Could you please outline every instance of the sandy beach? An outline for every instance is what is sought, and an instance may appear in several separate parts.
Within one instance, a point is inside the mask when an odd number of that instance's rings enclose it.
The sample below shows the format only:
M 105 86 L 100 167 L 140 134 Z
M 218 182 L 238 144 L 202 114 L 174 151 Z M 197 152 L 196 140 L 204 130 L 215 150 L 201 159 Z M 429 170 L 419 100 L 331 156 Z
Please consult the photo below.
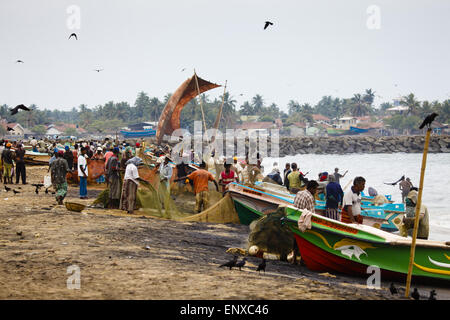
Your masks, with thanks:
M 134 216 L 128 216 L 117 210 L 117 215 L 104 214 L 103 209 L 87 209 L 80 213 L 69 211 L 62 205 L 57 205 L 53 195 L 41 192 L 37 196 L 31 183 L 40 183 L 47 168 L 43 167 L 27 167 L 28 185 L 8 185 L 21 193 L 15 195 L 1 186 L 0 204 L 2 209 L 0 216 L 0 299 L 160 299 L 164 300 L 181 299 L 217 300 L 228 299 L 268 299 L 272 300 L 294 299 L 347 299 L 405 299 L 400 295 L 391 295 L 388 288 L 389 283 L 383 283 L 380 289 L 367 289 L 366 279 L 311 272 L 306 267 L 273 260 L 267 261 L 266 274 L 255 271 L 260 259 L 248 256 L 248 262 L 241 271 L 217 267 L 232 257 L 226 250 L 233 247 L 246 248 L 249 227 L 244 225 L 179 222 L 139 216 L 139 212 Z M 89 200 L 78 200 L 78 188 L 70 185 L 67 200 L 89 204 L 102 190 L 89 188 Z M 80 289 L 68 289 L 67 280 L 72 274 L 67 272 L 72 265 L 80 269 Z M 438 298 L 449 298 L 447 289 L 438 289 Z M 428 295 L 428 288 L 423 288 L 424 297 Z

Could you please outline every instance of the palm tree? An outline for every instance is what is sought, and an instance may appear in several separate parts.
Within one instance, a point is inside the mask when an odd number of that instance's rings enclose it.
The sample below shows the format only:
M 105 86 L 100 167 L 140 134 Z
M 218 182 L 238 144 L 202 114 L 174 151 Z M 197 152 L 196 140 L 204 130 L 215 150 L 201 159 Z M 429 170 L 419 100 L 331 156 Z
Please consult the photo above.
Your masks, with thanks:
M 366 89 L 363 97 L 363 101 L 369 106 L 371 106 L 374 100 L 375 94 L 375 92 L 370 89 Z
M 350 110 L 353 116 L 358 117 L 365 115 L 367 112 L 367 108 L 364 103 L 362 98 L 361 94 L 354 94 L 354 96 L 352 98 L 352 105 Z
M 294 113 L 299 113 L 301 112 L 301 108 L 300 104 L 297 101 L 291 100 L 288 103 L 288 111 L 289 115 L 296 114 Z
M 240 111 L 239 111 L 241 115 L 253 115 L 254 113 L 254 109 L 250 104 L 248 101 L 245 101 L 243 105 L 240 106 Z
M 411 93 L 407 96 L 404 96 L 400 102 L 401 105 L 409 107 L 408 108 L 408 112 L 407 114 L 417 115 L 419 113 L 420 109 L 420 102 L 417 100 L 416 99 L 413 93 Z
M 264 107 L 264 103 L 263 98 L 261 95 L 257 94 L 252 98 L 252 106 L 254 110 L 254 113 L 257 113 L 262 111 Z
M 229 122 L 231 122 L 236 112 L 235 109 L 236 100 L 235 100 L 230 96 L 229 92 L 225 92 L 223 96 L 223 105 L 222 116 L 225 120 L 225 127 L 227 127 Z

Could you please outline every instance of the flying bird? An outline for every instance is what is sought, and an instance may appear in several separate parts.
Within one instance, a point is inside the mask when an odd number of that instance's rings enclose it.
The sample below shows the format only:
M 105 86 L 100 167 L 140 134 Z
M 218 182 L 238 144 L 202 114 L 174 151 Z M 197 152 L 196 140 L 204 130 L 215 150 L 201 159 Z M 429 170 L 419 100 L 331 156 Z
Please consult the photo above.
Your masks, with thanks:
M 269 21 L 265 21 L 264 30 L 268 28 L 269 25 L 273 25 L 273 23 Z
M 429 115 L 424 119 L 424 120 L 422 124 L 420 125 L 419 129 L 423 129 L 426 124 L 428 129 L 432 128 L 431 127 L 431 124 L 438 115 L 437 113 L 433 113 Z
M 247 258 L 243 258 L 242 260 L 237 263 L 236 262 L 236 267 L 238 267 L 241 272 L 241 268 L 245 265 Z
M 236 254 L 233 258 L 233 260 L 231 260 L 219 266 L 220 267 L 229 267 L 230 271 L 234 266 L 235 268 L 237 260 L 238 256 L 237 258 Z
M 182 72 L 187 68 L 183 68 L 181 71 Z
M 94 69 L 94 71 L 98 72 L 103 71 L 103 69 Z
M 390 288 L 389 288 L 392 295 L 397 294 L 398 292 L 397 288 L 394 286 L 394 283 L 391 283 L 390 286 Z
M 415 300 L 419 300 L 420 299 L 420 295 L 417 288 L 414 288 L 414 290 L 412 294 L 411 295 Z
M 76 40 L 78 40 L 77 35 L 74 33 L 72 33 L 69 37 L 68 39 L 70 39 L 72 36 L 75 37 Z
M 25 63 L 21 60 L 17 60 L 16 63 Z
M 11 109 L 10 108 L 11 114 L 12 115 L 14 115 L 18 113 L 19 109 L 21 109 L 27 111 L 31 111 L 31 109 L 30 109 L 24 105 L 22 104 L 20 104 L 15 107 Z
M 263 270 L 265 274 L 266 262 L 267 261 L 263 258 L 261 263 L 258 266 L 256 270 L 257 271 L 260 273 L 261 270 Z
M 391 183 L 383 183 L 385 184 L 394 186 L 401 181 L 405 179 L 405 178 L 404 174 L 400 179 L 395 182 Z
M 10 188 L 5 185 L 4 187 L 6 191 L 7 192 L 11 190 L 11 188 Z
M 14 129 L 10 127 L 7 126 L 7 131 L 14 131 Z
M 434 289 L 430 291 L 430 295 L 428 300 L 436 300 L 435 295 L 436 297 L 436 293 Z

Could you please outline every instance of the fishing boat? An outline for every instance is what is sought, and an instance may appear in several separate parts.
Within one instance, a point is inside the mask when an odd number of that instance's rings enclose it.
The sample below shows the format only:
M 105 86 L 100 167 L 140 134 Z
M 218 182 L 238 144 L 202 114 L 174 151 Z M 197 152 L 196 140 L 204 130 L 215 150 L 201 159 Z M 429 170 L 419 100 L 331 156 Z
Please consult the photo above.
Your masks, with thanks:
M 369 132 L 370 129 L 366 129 L 350 126 L 350 129 L 349 130 L 351 134 L 358 134 L 365 133 Z
M 379 267 L 382 279 L 404 281 L 407 275 L 409 263 L 412 238 L 406 238 L 365 225 L 347 224 L 315 214 L 311 214 L 311 228 L 301 232 L 298 222 L 302 212 L 296 208 L 289 206 L 284 209 L 287 215 L 284 219 L 294 234 L 303 261 L 310 270 L 321 272 L 329 272 L 368 277 L 370 267 Z M 416 243 L 414 263 L 412 273 L 413 282 L 435 282 L 442 283 L 442 279 L 450 285 L 450 276 L 450 242 L 442 242 L 418 239 Z
M 26 150 L 25 153 L 24 158 L 25 164 L 30 165 L 48 165 L 51 157 L 48 153 L 33 152 L 33 151 Z
M 152 129 L 145 129 L 143 130 L 132 131 L 130 130 L 121 130 L 120 133 L 126 138 L 141 138 L 155 136 L 156 134 L 156 130 Z
M 234 182 L 227 185 L 227 192 L 229 192 L 234 203 L 236 211 L 239 217 L 241 224 L 249 225 L 253 221 L 261 217 L 266 214 L 276 211 L 279 205 L 293 205 L 294 201 L 295 195 L 282 193 L 281 191 L 277 192 L 273 190 L 268 191 L 258 186 L 249 186 Z M 387 231 L 393 232 L 397 231 L 402 222 L 404 211 L 387 211 L 382 208 L 362 206 L 361 214 L 363 217 L 363 223 L 370 226 L 383 229 Z M 321 213 L 325 212 L 325 202 L 316 200 L 316 204 L 315 208 L 316 212 Z
M 351 131 L 349 129 L 333 128 L 327 128 L 327 131 L 328 135 L 333 136 L 338 136 L 351 134 Z

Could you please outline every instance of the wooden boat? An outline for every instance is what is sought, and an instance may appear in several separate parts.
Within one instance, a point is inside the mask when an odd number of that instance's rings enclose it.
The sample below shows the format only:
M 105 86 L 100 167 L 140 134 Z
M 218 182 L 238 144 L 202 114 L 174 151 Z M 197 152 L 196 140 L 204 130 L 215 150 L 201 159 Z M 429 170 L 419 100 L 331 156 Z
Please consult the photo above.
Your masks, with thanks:
M 48 165 L 51 157 L 48 153 L 42 153 L 30 151 L 26 150 L 24 158 L 25 164 L 30 165 Z
M 241 223 L 247 225 L 265 214 L 276 211 L 279 205 L 293 205 L 295 195 L 270 192 L 257 186 L 249 186 L 236 183 L 231 183 L 227 186 L 227 190 L 230 194 Z M 401 223 L 404 212 L 388 212 L 382 209 L 375 207 L 372 208 L 363 206 L 361 214 L 363 217 L 363 224 L 393 232 L 397 231 Z M 315 208 L 316 212 L 320 213 L 325 211 L 325 203 L 316 200 L 316 204 Z
M 327 128 L 327 131 L 328 135 L 333 136 L 338 136 L 351 134 L 351 131 L 349 129 L 331 128 Z
M 294 207 L 290 206 L 285 208 L 287 216 L 284 220 L 294 233 L 302 259 L 310 270 L 321 272 L 331 272 L 368 277 L 368 266 L 375 266 L 381 269 L 381 279 L 404 281 L 407 275 L 412 239 L 403 237 L 364 225 L 347 224 L 314 214 L 311 217 L 311 229 L 306 229 L 304 233 L 299 229 L 298 222 L 302 212 Z M 450 242 L 442 242 L 418 239 L 416 243 L 414 266 L 412 272 L 412 278 L 414 282 L 435 282 L 442 283 L 443 279 L 449 286 L 450 276 Z

